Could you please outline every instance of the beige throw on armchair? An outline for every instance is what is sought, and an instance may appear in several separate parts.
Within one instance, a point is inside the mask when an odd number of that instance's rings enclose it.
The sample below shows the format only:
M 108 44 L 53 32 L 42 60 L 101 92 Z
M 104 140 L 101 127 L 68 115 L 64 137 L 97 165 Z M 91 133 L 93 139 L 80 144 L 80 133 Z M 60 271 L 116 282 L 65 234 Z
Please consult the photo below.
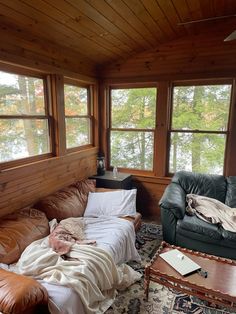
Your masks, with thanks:
M 215 199 L 204 196 L 192 194 L 187 194 L 186 198 L 188 206 L 187 206 L 186 210 L 190 215 L 194 215 L 194 214 L 204 221 L 215 224 L 220 224 L 224 229 L 232 232 L 236 232 L 236 208 L 232 208 L 219 201 Z

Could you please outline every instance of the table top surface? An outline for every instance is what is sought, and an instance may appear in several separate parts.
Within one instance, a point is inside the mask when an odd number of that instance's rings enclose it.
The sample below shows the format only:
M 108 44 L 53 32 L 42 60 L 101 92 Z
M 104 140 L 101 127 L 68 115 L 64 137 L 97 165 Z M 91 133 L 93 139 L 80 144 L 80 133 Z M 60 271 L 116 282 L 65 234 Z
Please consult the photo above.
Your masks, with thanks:
M 113 176 L 113 172 L 111 171 L 106 171 L 104 175 L 99 175 L 99 176 L 97 175 L 91 176 L 91 178 L 98 179 L 110 180 L 115 181 L 122 181 L 131 176 L 130 174 L 126 173 L 124 173 L 118 172 L 116 177 Z
M 150 275 L 154 275 L 165 278 L 171 281 L 183 283 L 186 286 L 197 288 L 209 291 L 209 292 L 232 297 L 232 298 L 236 298 L 236 261 L 231 260 L 210 255 L 178 247 L 162 242 L 162 245 L 153 258 L 151 262 L 147 267 L 149 267 Z M 198 274 L 199 273 L 194 273 L 187 276 L 182 276 L 172 267 L 159 256 L 159 254 L 175 248 L 179 250 L 199 265 L 200 265 L 203 270 L 207 271 L 208 275 L 206 279 Z

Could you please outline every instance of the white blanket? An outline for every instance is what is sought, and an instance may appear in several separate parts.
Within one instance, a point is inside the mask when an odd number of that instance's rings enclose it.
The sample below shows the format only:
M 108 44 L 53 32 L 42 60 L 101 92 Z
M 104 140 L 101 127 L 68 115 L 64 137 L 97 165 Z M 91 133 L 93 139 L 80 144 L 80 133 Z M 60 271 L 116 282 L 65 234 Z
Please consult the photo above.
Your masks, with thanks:
M 127 265 L 123 264 L 118 267 L 109 253 L 101 248 L 87 245 L 73 244 L 71 251 L 67 254 L 72 260 L 65 260 L 50 248 L 48 244 L 48 237 L 36 241 L 26 248 L 21 257 L 15 266 L 13 271 L 26 275 L 31 276 L 39 280 L 43 280 L 47 282 L 73 288 L 79 295 L 83 304 L 86 313 L 104 313 L 113 302 L 116 295 L 116 289 L 123 289 L 140 279 L 141 275 Z
M 118 264 L 132 260 L 141 261 L 140 257 L 135 246 L 135 239 L 136 237 L 133 223 L 124 219 L 119 218 L 115 217 L 106 217 L 102 216 L 98 218 L 84 218 L 84 222 L 85 226 L 84 231 L 86 239 L 95 239 L 98 247 L 102 248 L 106 251 L 110 253 L 114 260 L 116 264 Z

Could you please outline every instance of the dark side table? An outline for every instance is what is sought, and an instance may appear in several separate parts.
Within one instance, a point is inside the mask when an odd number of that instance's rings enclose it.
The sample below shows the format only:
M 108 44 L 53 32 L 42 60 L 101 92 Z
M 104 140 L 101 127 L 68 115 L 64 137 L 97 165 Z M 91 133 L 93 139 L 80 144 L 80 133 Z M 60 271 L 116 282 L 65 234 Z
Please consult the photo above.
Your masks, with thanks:
M 131 189 L 132 187 L 132 183 L 131 181 L 132 177 L 131 175 L 126 173 L 120 173 L 119 171 L 116 178 L 113 177 L 113 172 L 111 171 L 106 171 L 104 176 L 96 176 L 98 175 L 91 176 L 90 179 L 96 179 L 96 187 L 108 188 L 115 189 Z

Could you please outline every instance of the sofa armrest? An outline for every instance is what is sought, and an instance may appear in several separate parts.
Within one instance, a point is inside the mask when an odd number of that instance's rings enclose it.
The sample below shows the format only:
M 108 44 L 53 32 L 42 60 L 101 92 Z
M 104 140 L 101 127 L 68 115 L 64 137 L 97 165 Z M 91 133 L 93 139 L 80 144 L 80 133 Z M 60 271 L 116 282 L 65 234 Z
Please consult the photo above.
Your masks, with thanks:
M 162 207 L 161 210 L 161 216 L 162 228 L 163 240 L 168 243 L 171 244 L 175 245 L 176 243 L 176 235 L 177 219 L 171 211 Z
M 30 309 L 40 304 L 47 304 L 48 300 L 48 295 L 46 289 L 38 282 L 32 278 L 21 275 L 2 269 L 0 269 L 0 312 L 5 313 L 15 314 L 26 313 Z
M 165 190 L 165 191 L 159 203 L 160 207 L 171 211 L 177 219 L 183 219 L 184 215 L 185 215 L 186 203 L 186 194 L 182 187 L 178 184 L 174 183 L 170 183 Z

